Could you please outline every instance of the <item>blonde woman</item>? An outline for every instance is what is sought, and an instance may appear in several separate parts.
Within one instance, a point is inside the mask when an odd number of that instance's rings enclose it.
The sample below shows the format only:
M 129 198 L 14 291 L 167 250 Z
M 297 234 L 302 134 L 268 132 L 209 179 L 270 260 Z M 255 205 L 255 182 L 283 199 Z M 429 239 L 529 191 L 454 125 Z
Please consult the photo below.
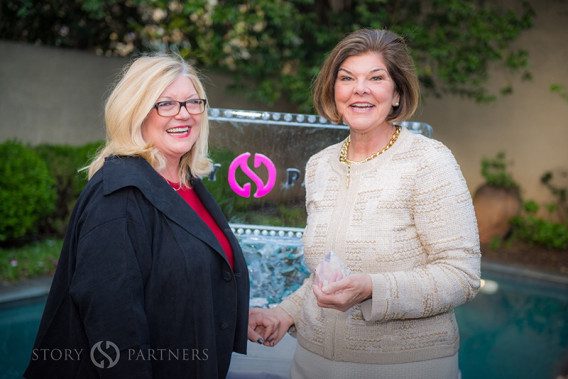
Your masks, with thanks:
M 249 289 L 248 272 L 241 250 L 220 209 L 199 179 L 209 173 L 207 99 L 202 85 L 194 69 L 179 57 L 165 55 L 141 56 L 128 66 L 106 103 L 105 116 L 107 139 L 104 147 L 88 168 L 90 180 L 80 196 L 70 221 L 62 252 L 36 340 L 30 363 L 24 376 L 30 378 L 80 378 L 106 376 L 120 378 L 222 378 L 227 375 L 232 351 L 246 352 Z M 54 350 L 73 352 L 61 359 L 58 354 L 43 354 Z

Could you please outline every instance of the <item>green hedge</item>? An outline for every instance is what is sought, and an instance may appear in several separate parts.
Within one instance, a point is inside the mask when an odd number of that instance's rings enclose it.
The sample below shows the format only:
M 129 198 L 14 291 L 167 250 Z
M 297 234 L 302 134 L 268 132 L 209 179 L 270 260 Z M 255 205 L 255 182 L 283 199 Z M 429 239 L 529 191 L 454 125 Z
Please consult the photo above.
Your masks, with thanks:
M 541 246 L 553 250 L 564 250 L 568 249 L 568 225 L 561 223 L 548 220 L 537 216 L 540 206 L 534 201 L 530 200 L 523 203 L 523 210 L 522 214 L 514 217 L 511 221 L 513 228 L 513 236 L 519 239 L 534 245 Z
M 87 180 L 86 173 L 78 171 L 86 166 L 103 142 L 96 142 L 78 146 L 41 144 L 35 147 L 30 147 L 15 141 L 8 141 L 0 144 L 0 242 L 4 246 L 9 246 L 35 239 L 43 239 L 47 237 L 63 237 L 68 220 L 77 199 Z
M 55 209 L 56 196 L 55 181 L 43 159 L 31 148 L 15 141 L 7 141 L 0 144 L 0 243 L 16 242 L 36 230 L 38 221 L 50 214 Z
M 57 195 L 56 207 L 54 211 L 47 216 L 40 224 L 40 233 L 46 235 L 52 235 L 61 237 L 64 235 L 70 214 L 80 193 L 87 181 L 87 173 L 79 170 L 87 165 L 91 160 L 98 149 L 102 146 L 103 142 L 95 142 L 80 146 L 60 145 L 52 145 L 46 144 L 38 145 L 35 149 L 38 153 L 45 161 L 51 174 L 55 180 Z

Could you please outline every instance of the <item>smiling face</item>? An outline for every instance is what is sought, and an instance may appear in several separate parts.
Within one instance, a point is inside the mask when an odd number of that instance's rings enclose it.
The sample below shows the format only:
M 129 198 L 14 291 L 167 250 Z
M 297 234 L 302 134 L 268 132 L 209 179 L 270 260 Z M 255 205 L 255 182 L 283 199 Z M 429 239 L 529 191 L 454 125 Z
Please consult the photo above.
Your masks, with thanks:
M 176 116 L 166 117 L 160 116 L 155 108 L 151 110 L 142 125 L 142 135 L 146 143 L 152 144 L 156 148 L 162 153 L 168 162 L 177 164 L 180 158 L 192 148 L 199 136 L 202 114 L 194 115 L 188 113 L 185 107 L 181 107 L 180 111 Z M 200 98 L 190 78 L 183 76 L 178 76 L 162 93 L 156 101 L 156 102 L 171 100 L 182 102 L 191 99 Z
M 336 108 L 344 123 L 348 125 L 351 130 L 363 133 L 368 132 L 383 125 L 388 125 L 386 119 L 394 106 L 398 106 L 399 96 L 396 92 L 394 82 L 388 72 L 387 67 L 381 55 L 372 51 L 362 54 L 349 57 L 340 65 L 334 87 L 334 96 Z

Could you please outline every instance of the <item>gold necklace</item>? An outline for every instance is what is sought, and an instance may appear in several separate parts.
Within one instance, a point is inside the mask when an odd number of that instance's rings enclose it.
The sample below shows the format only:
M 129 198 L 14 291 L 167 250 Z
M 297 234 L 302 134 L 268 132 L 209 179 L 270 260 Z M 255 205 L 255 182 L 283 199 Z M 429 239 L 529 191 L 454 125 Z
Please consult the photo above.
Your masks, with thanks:
M 388 143 L 380 150 L 372 154 L 364 159 L 360 161 L 352 161 L 347 158 L 348 150 L 350 143 L 350 136 L 347 137 L 341 148 L 339 157 L 339 161 L 347 166 L 347 187 L 349 187 L 350 181 L 350 172 L 352 164 L 359 164 L 367 162 L 375 158 L 383 153 L 391 147 L 395 143 L 398 138 L 400 134 L 401 128 L 400 126 L 395 126 L 395 130 Z

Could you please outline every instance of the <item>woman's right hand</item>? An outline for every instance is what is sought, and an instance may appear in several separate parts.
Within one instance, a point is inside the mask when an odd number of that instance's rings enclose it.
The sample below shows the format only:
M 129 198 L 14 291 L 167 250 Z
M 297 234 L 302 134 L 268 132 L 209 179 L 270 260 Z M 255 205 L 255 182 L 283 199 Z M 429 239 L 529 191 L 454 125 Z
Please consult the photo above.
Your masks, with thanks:
M 269 309 L 267 310 L 272 313 L 273 317 L 274 317 L 279 321 L 279 325 L 275 332 L 265 341 L 264 345 L 273 347 L 281 340 L 288 331 L 291 326 L 294 325 L 294 321 L 292 317 L 280 307 Z

